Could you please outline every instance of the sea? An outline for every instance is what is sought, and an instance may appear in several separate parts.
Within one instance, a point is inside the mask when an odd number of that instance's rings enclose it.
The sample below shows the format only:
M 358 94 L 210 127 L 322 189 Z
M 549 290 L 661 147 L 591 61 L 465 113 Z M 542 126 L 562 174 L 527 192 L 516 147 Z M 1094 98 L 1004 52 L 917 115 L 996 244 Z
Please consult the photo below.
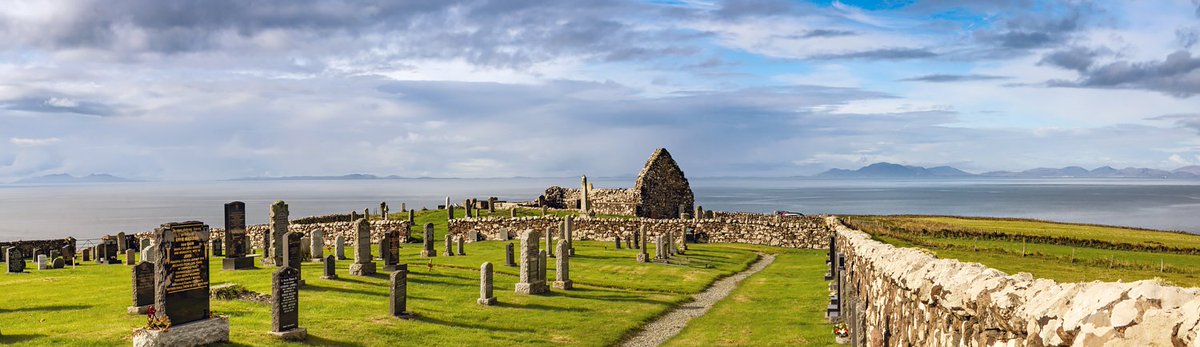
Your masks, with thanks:
M 172 181 L 36 185 L 0 184 L 0 241 L 28 240 L 73 237 L 84 241 L 104 235 L 148 231 L 163 223 L 196 220 L 221 228 L 224 202 L 241 201 L 247 203 L 247 224 L 266 223 L 272 201 L 286 200 L 292 218 L 371 209 L 373 214 L 384 200 L 395 213 L 404 202 L 408 208 L 435 208 L 448 197 L 457 204 L 465 199 L 494 196 L 507 201 L 532 201 L 549 186 L 579 187 L 578 177 L 557 178 L 314 180 L 203 181 L 189 182 Z M 790 211 L 806 214 L 918 214 L 1034 218 L 1044 220 L 1126 226 L 1200 233 L 1200 181 L 1160 179 L 1040 179 L 1014 178 L 894 179 L 738 178 L 690 178 L 697 204 L 711 210 L 758 212 Z M 589 180 L 598 188 L 633 187 L 633 178 L 593 178 Z

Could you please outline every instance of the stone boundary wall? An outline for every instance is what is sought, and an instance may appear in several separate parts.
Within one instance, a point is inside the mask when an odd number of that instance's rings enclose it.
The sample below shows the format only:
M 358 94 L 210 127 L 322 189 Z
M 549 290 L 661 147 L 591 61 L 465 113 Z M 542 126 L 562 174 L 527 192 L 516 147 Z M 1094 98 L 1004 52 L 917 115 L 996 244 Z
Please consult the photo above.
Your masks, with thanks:
M 827 217 L 827 224 L 835 231 L 837 250 L 844 256 L 845 266 L 838 279 L 842 286 L 841 317 L 850 325 L 852 344 L 858 346 L 990 346 L 995 345 L 1026 346 L 1200 346 L 1200 288 L 1183 288 L 1164 285 L 1155 281 L 1119 282 L 1058 283 L 1047 279 L 1036 279 L 1028 273 L 1009 275 L 981 264 L 938 258 L 920 249 L 896 247 L 873 240 L 866 233 L 846 227 L 835 217 Z
M 618 236 L 625 239 L 635 234 L 641 224 L 646 226 L 647 236 L 651 238 L 660 234 L 669 233 L 678 237 L 683 226 L 692 229 L 702 242 L 719 243 L 743 243 L 795 248 L 827 248 L 830 232 L 822 217 L 806 217 L 806 218 L 774 223 L 746 223 L 735 220 L 714 219 L 652 219 L 648 218 L 618 219 L 574 218 L 572 224 L 572 235 L 577 240 L 592 240 L 611 241 Z M 499 240 L 501 232 L 507 232 L 510 239 L 516 239 L 521 231 L 528 230 L 544 231 L 549 227 L 557 229 L 565 218 L 555 216 L 535 217 L 501 218 L 469 218 L 452 220 L 449 224 L 450 233 L 454 235 L 465 235 L 473 231 L 477 232 L 481 240 Z
M 631 189 L 613 188 L 597 188 L 589 190 L 589 203 L 591 206 L 591 212 L 598 214 L 630 216 L 635 216 L 637 212 L 639 201 L 639 193 Z M 581 199 L 581 189 L 565 189 L 565 197 L 563 201 L 564 206 L 568 209 L 577 209 Z
M 31 258 L 35 250 L 40 250 L 42 254 L 49 254 L 50 250 L 61 251 L 63 247 L 67 247 L 71 250 L 76 250 L 76 239 L 69 237 L 63 239 L 41 240 L 28 240 L 5 242 L 0 242 L 0 250 L 4 250 L 11 247 L 15 247 L 20 250 L 23 258 Z M 5 257 L 0 253 L 0 258 Z M 0 259 L 0 263 L 5 261 Z
M 352 222 L 331 222 L 329 223 L 299 224 L 289 224 L 288 231 L 299 232 L 309 235 L 316 230 L 321 230 L 324 234 L 325 244 L 331 247 L 335 244 L 335 240 L 339 235 L 344 237 L 346 246 L 355 244 L 357 230 Z M 407 220 L 373 220 L 369 222 L 371 229 L 371 239 L 373 243 L 378 243 L 382 238 L 383 232 L 391 230 L 399 230 L 402 237 L 408 239 L 411 229 Z M 264 234 L 269 231 L 269 226 L 264 224 L 247 225 L 247 233 L 251 246 L 257 248 L 260 244 Z M 210 228 L 211 238 L 216 239 L 224 239 L 224 228 Z M 149 237 L 150 233 L 140 233 L 138 237 Z

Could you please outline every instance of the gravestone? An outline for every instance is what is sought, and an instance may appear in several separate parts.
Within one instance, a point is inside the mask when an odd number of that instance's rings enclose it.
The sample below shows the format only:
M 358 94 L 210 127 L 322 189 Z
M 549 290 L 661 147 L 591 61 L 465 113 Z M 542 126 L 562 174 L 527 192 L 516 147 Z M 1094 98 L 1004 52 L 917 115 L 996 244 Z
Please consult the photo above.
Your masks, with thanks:
M 237 266 L 237 258 L 243 258 L 247 254 L 246 243 L 245 204 L 239 201 L 224 204 L 224 218 L 225 230 L 223 241 L 227 249 L 224 250 L 226 259 L 236 259 L 231 261 L 227 261 L 223 260 L 223 268 L 231 270 L 247 268 L 247 266 Z M 249 263 L 249 267 L 253 266 L 252 258 Z M 224 264 L 232 263 L 228 266 Z
M 626 248 L 630 249 L 634 249 L 636 247 L 632 246 L 631 240 L 635 238 L 631 236 L 627 236 L 625 239 L 625 244 Z
M 142 238 L 144 239 L 140 239 L 139 249 L 143 249 L 149 246 L 151 242 L 152 241 L 148 238 Z
M 345 256 L 345 236 L 340 235 L 335 238 L 335 255 L 338 260 L 345 260 L 349 259 Z
M 264 261 L 270 260 L 274 266 L 283 266 L 284 235 L 288 232 L 289 224 L 289 214 L 288 205 L 283 201 L 277 201 L 271 205 L 269 227 L 271 239 L 270 257 L 264 257 Z
M 569 276 L 569 243 L 564 240 L 560 240 L 557 245 L 559 250 L 560 255 L 556 260 L 556 280 L 553 284 L 553 287 L 558 289 L 569 290 L 573 288 L 573 284 Z
M 115 239 L 105 241 L 104 246 L 104 264 L 110 264 L 115 265 L 121 263 L 118 258 L 118 243 Z
M 512 207 L 510 210 L 510 218 L 516 218 L 517 216 L 517 209 L 516 207 Z
M 357 233 L 355 243 L 355 258 L 349 269 L 351 275 L 366 276 L 376 273 L 376 265 L 373 261 L 371 253 L 370 225 L 364 217 L 355 221 Z
M 382 240 L 381 238 L 380 247 L 381 257 L 384 262 L 383 272 L 391 272 L 396 270 L 399 263 L 401 243 L 399 230 L 393 230 L 386 231 Z
M 548 259 L 546 250 L 539 250 L 539 265 L 538 272 L 539 278 L 545 291 L 548 291 L 547 277 L 548 275 Z
M 453 242 L 452 235 L 448 234 L 447 234 L 444 240 L 445 246 L 445 251 L 444 255 L 447 256 L 453 256 L 455 255 L 453 251 Z
M 648 256 L 646 244 L 646 233 L 644 225 L 640 225 L 638 233 L 634 241 L 635 245 L 639 247 L 639 252 L 637 256 L 637 261 L 643 263 L 651 261 Z
M 407 282 L 407 276 L 408 272 L 405 270 L 398 270 L 391 273 L 390 278 L 389 312 L 393 317 L 404 318 L 412 318 L 414 315 L 406 310 Z
M 55 257 L 51 262 L 52 266 L 50 266 L 54 269 L 61 269 L 65 267 L 65 261 L 63 257 Z
M 688 228 L 685 226 L 681 226 L 680 236 L 677 242 L 678 242 L 677 253 L 680 254 L 684 254 L 688 249 L 687 245 L 687 241 Z
M 107 260 L 107 244 L 106 240 L 101 240 L 100 243 L 93 247 L 94 251 L 94 259 L 97 264 L 105 264 Z
M 93 249 L 91 248 L 84 248 L 82 254 L 82 261 L 87 262 L 87 261 L 91 261 L 91 254 L 93 253 Z
M 565 254 L 569 256 L 575 256 L 575 251 L 573 245 L 573 216 L 566 216 L 564 223 L 565 234 L 564 239 L 567 243 L 567 252 L 560 252 L 561 254 Z
M 74 246 L 69 245 L 61 248 L 59 253 L 63 258 L 65 262 L 65 265 L 74 265 L 74 261 L 75 255 Z
M 299 286 L 304 286 L 305 283 L 302 277 L 302 269 L 301 267 L 305 257 L 302 247 L 303 243 L 303 238 L 301 233 L 297 232 L 289 232 L 284 234 L 284 240 L 285 246 L 283 251 L 284 267 L 289 267 L 297 271 L 296 275 Z
M 324 253 L 325 242 L 324 233 L 322 230 L 315 230 L 311 232 L 310 244 L 309 245 L 310 253 L 308 254 L 309 258 L 315 261 L 321 261 L 325 258 Z
M 538 248 L 539 234 L 531 230 L 523 231 L 520 237 L 520 245 L 521 249 L 520 258 L 519 282 L 515 284 L 515 293 L 520 294 L 537 294 L 544 293 L 546 289 L 545 283 L 539 274 L 540 262 L 540 254 Z
M 454 206 L 450 204 L 448 199 L 447 197 L 447 201 L 446 205 L 448 220 L 453 220 L 454 218 Z
M 622 249 L 621 240 L 621 239 L 619 236 L 615 236 L 614 239 L 615 249 Z
M 496 197 L 489 197 L 488 202 L 488 209 L 490 214 L 494 214 L 497 212 L 496 211 L 495 207 L 498 200 Z
M 633 247 L 631 248 L 641 248 L 641 244 L 640 244 L 644 239 L 644 235 L 640 235 L 642 226 L 639 226 L 639 231 L 634 231 L 634 235 L 632 235 Z
M 409 210 L 406 207 L 406 203 L 404 202 L 402 202 L 401 205 L 401 212 L 406 212 Z
M 303 340 L 306 336 L 306 329 L 300 328 L 298 324 L 299 316 L 299 310 L 298 303 L 301 284 L 301 272 L 297 269 L 285 265 L 274 272 L 272 278 L 272 324 L 270 334 L 285 340 Z
M 466 199 L 464 202 L 464 218 L 469 218 L 473 217 L 472 212 L 473 208 L 471 199 Z
M 152 263 L 157 264 L 159 263 L 158 252 L 159 247 L 157 242 L 151 242 L 150 245 L 144 248 L 141 253 L 144 261 Z
M 119 232 L 116 237 L 117 247 L 117 252 L 122 253 L 131 247 L 128 247 L 126 234 L 123 232 Z
M 5 252 L 5 258 L 7 273 L 23 273 L 25 269 L 25 262 L 20 251 L 17 247 L 8 247 Z
M 700 219 L 704 218 L 704 211 L 702 207 L 703 206 L 697 205 L 695 207 L 695 212 L 693 216 L 694 219 Z
M 212 256 L 224 256 L 223 247 L 223 240 L 221 239 L 213 238 L 211 241 Z
M 388 206 L 386 202 L 381 202 L 380 205 L 380 211 L 382 218 L 382 220 L 387 220 L 389 219 L 388 214 Z
M 46 270 L 48 269 L 47 256 L 43 254 L 38 254 L 35 259 L 36 262 L 36 266 L 38 270 Z
M 513 245 L 511 242 L 506 244 L 505 248 L 506 250 L 506 266 L 514 267 L 518 265 L 515 263 L 514 249 Z
M 493 265 L 489 262 L 485 262 L 481 265 L 480 274 L 480 297 L 476 302 L 482 305 L 494 305 L 497 301 L 493 293 Z
M 496 238 L 500 241 L 508 241 L 510 240 L 509 231 L 508 229 L 500 229 L 498 234 L 498 238 Z
M 323 266 L 324 269 L 323 274 L 321 277 L 323 279 L 334 279 L 338 278 L 336 271 L 336 259 L 333 255 L 329 255 L 324 259 Z
M 829 244 L 827 258 L 827 263 L 829 266 L 829 272 L 825 274 L 824 279 L 827 281 L 832 280 L 836 271 L 836 265 L 834 261 L 836 252 L 836 236 L 829 236 Z
M 311 239 L 307 235 L 301 234 L 300 243 L 300 258 L 302 262 L 306 262 L 311 260 Z
M 415 210 L 408 210 L 408 219 L 409 225 L 414 225 L 415 223 Z
M 457 255 L 462 256 L 467 254 L 465 254 L 464 245 L 465 237 L 461 236 L 457 238 Z
M 553 251 L 554 244 L 553 241 L 554 237 L 553 236 L 556 232 L 553 227 L 548 227 L 545 231 L 545 246 L 549 257 L 554 257 L 555 255 Z M 561 232 L 561 224 L 560 228 L 559 232 Z
M 434 248 L 434 228 L 433 223 L 426 223 L 424 226 L 423 244 L 423 248 L 419 256 L 426 257 L 436 257 L 437 253 Z
M 173 329 L 177 326 L 210 318 L 208 257 L 207 246 L 210 234 L 208 226 L 198 221 L 164 224 L 155 230 L 155 238 L 159 243 L 157 252 L 160 263 L 155 269 L 155 307 L 157 316 L 169 318 Z
M 155 264 L 143 261 L 132 267 L 132 306 L 128 307 L 128 314 L 145 314 L 150 306 L 154 304 L 155 296 Z
M 132 249 L 128 249 L 124 251 L 125 255 L 125 264 L 128 265 L 135 265 L 136 263 L 136 257 L 137 259 L 136 252 Z

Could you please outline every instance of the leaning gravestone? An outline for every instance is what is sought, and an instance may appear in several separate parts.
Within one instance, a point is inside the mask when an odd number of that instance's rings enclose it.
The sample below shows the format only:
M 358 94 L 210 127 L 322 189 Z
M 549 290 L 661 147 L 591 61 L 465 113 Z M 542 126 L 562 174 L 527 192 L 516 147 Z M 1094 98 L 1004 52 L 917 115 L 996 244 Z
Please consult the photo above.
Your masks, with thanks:
M 224 242 L 226 246 L 225 256 L 222 260 L 222 270 L 231 270 L 250 269 L 254 267 L 254 258 L 245 256 L 250 252 L 247 248 L 247 237 L 245 219 L 245 203 L 238 201 L 224 204 L 224 221 L 225 227 L 224 238 Z
M 296 270 L 296 275 L 298 286 L 304 286 L 305 283 L 302 277 L 302 263 L 304 258 L 304 254 L 302 250 L 303 238 L 299 232 L 289 232 L 284 235 L 284 240 L 285 244 L 283 256 L 285 267 L 289 267 Z
M 138 329 L 133 332 L 133 346 L 150 346 L 203 345 L 229 340 L 229 323 L 227 318 L 211 316 L 210 306 L 208 256 L 209 227 L 202 222 L 193 221 L 189 222 L 163 224 L 153 232 L 158 243 L 157 256 L 160 262 L 155 269 L 155 317 L 169 321 L 170 328 L 162 330 Z
M 520 248 L 521 246 L 520 261 L 519 282 L 515 284 L 515 293 L 520 294 L 537 294 L 545 292 L 545 282 L 540 278 L 539 271 L 540 264 L 538 247 L 539 235 L 535 232 L 531 230 L 523 231 L 520 237 Z
M 128 307 L 128 314 L 145 314 L 150 306 L 154 304 L 155 296 L 155 268 L 154 264 L 143 261 L 132 267 L 132 306 Z
M 481 265 L 480 276 L 480 297 L 477 301 L 478 304 L 485 305 L 494 305 L 497 301 L 493 293 L 493 265 L 489 262 L 485 262 Z
M 349 270 L 352 275 L 363 276 L 367 276 L 376 273 L 376 266 L 373 261 L 371 253 L 370 230 L 370 226 L 366 219 L 362 218 L 355 221 L 357 233 L 355 243 L 355 257 L 354 262 L 350 265 Z
M 323 265 L 324 269 L 323 274 L 321 277 L 323 279 L 337 279 L 336 268 L 336 258 L 332 255 L 330 255 L 325 258 Z
M 20 251 L 17 247 L 10 247 L 6 249 L 5 256 L 6 265 L 8 273 L 23 273 L 25 269 L 25 262 Z
M 426 257 L 436 257 L 437 253 L 434 248 L 434 228 L 433 223 L 427 223 L 424 225 L 423 248 L 419 256 Z
M 301 275 L 300 271 L 289 266 L 285 266 L 280 268 L 273 273 L 272 304 L 272 325 L 271 334 L 285 340 L 302 340 L 306 338 L 307 330 L 298 326 L 299 315 L 298 304 L 299 297 L 298 295 L 301 284 Z
M 402 318 L 412 318 L 414 315 L 406 310 L 407 282 L 407 277 L 408 271 L 401 269 L 391 273 L 390 278 L 389 311 L 392 316 Z

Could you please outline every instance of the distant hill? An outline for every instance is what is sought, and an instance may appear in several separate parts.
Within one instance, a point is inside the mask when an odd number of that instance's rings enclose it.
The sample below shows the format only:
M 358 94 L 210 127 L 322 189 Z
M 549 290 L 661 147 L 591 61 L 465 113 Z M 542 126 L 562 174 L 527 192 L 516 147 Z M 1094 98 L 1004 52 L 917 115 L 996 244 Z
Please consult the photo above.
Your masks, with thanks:
M 393 176 L 381 177 L 369 174 L 346 174 L 348 175 L 334 176 L 294 176 L 272 177 L 252 177 L 232 179 L 234 181 L 256 181 L 279 180 L 364 180 L 387 179 L 402 178 L 397 176 Z
M 1163 178 L 1186 179 L 1200 179 L 1200 166 L 1189 166 L 1170 171 L 1155 169 L 1130 167 L 1122 169 L 1116 169 L 1109 166 L 1105 166 L 1090 170 L 1076 166 L 1071 166 L 1060 168 L 1036 168 L 1018 172 L 1004 171 L 995 171 L 978 174 L 973 174 L 948 166 L 941 166 L 929 168 L 881 162 L 869 165 L 856 170 L 838 169 L 832 169 L 816 175 L 816 177 L 837 178 L 931 178 L 954 177 L 1007 177 L 1030 178 Z
M 119 182 L 128 182 L 132 180 L 107 174 L 91 174 L 87 176 L 76 177 L 69 174 L 51 174 L 42 176 L 26 178 L 13 182 L 15 184 L 49 184 L 72 183 L 96 183 Z
M 909 166 L 890 163 L 882 162 L 872 164 L 856 170 L 832 169 L 817 175 L 819 177 L 844 178 L 908 178 L 931 177 L 968 177 L 973 175 L 955 168 L 947 166 L 941 166 L 929 168 L 917 166 Z

